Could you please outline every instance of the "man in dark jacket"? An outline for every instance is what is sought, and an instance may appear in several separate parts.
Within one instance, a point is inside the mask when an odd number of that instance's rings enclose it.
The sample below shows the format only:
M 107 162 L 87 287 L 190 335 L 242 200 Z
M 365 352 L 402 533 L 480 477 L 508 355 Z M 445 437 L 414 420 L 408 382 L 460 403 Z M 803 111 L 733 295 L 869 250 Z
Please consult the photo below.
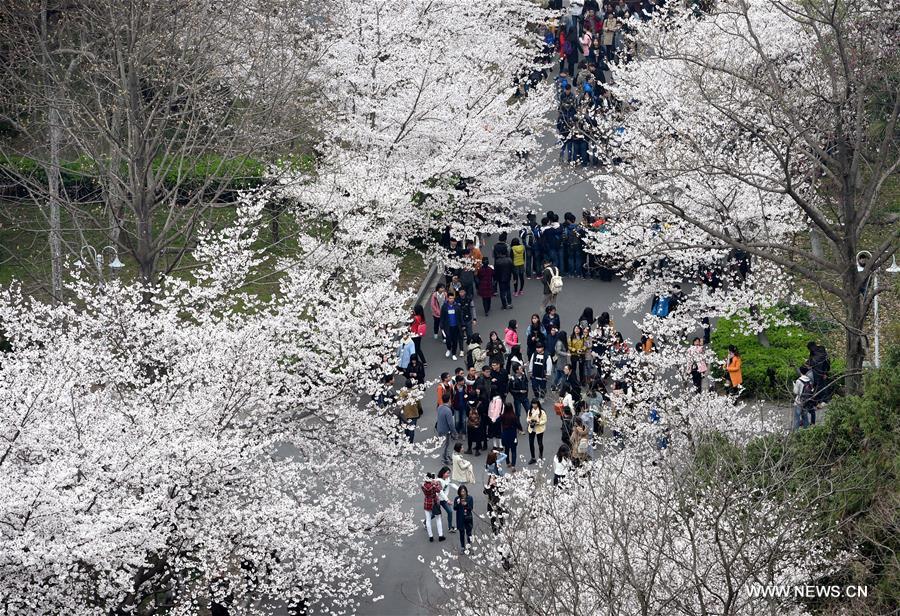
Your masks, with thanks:
M 495 261 L 494 270 L 494 276 L 497 282 L 500 297 L 502 306 L 502 309 L 512 308 L 511 297 L 511 279 L 513 271 L 513 264 L 506 248 L 502 248 L 499 253 Z
M 461 346 L 461 335 L 463 324 L 462 315 L 460 307 L 456 302 L 456 297 L 453 293 L 449 294 L 441 309 L 440 324 L 441 329 L 444 333 L 447 349 L 445 356 L 450 357 L 455 361 L 457 360 L 457 353 Z
M 473 324 L 477 323 L 475 308 L 472 302 L 472 297 L 467 293 L 467 289 L 464 287 L 459 291 L 459 296 L 456 301 L 459 306 L 462 319 L 462 329 L 465 334 L 466 340 L 470 340 L 473 334 Z
M 491 372 L 490 370 L 491 381 L 494 387 L 495 394 L 500 396 L 504 401 L 509 390 L 509 375 L 496 358 L 491 364 Z

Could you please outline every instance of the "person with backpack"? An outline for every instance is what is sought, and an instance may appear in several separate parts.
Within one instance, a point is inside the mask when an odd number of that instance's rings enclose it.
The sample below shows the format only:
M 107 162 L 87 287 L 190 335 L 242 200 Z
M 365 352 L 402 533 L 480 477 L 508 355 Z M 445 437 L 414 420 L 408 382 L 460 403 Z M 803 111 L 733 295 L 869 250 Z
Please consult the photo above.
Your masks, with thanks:
M 541 224 L 537 221 L 534 213 L 530 213 L 528 217 L 527 226 L 530 230 L 530 233 L 526 232 L 523 241 L 529 254 L 530 259 L 526 263 L 526 276 L 530 278 L 539 279 L 543 255 L 541 232 Z
M 804 365 L 800 367 L 800 373 L 799 378 L 795 380 L 793 387 L 794 401 L 792 430 L 795 430 L 809 426 L 809 410 L 815 406 L 815 385 L 810 373 L 812 372 L 808 365 Z
M 545 256 L 544 261 L 550 263 L 561 271 L 562 267 L 562 258 L 561 254 L 562 238 L 560 226 L 558 222 L 558 216 L 552 212 L 548 212 L 548 223 L 546 227 L 542 229 L 542 237 L 544 242 Z
M 479 410 L 479 404 L 477 398 L 470 398 L 469 403 L 469 409 L 467 421 L 467 447 L 466 454 L 470 455 L 481 456 L 482 444 L 484 440 L 484 427 L 482 423 L 482 415 Z
M 524 367 L 520 362 L 513 365 L 513 372 L 509 381 L 509 387 L 513 402 L 513 408 L 518 417 L 523 411 L 527 411 L 528 405 L 528 388 L 529 386 L 528 379 L 525 373 Z
M 511 282 L 513 271 L 513 262 L 508 253 L 508 248 L 505 243 L 494 247 L 497 254 L 495 261 L 494 273 L 501 302 L 502 309 L 512 309 Z
M 488 257 L 483 257 L 480 268 L 477 273 L 478 294 L 481 298 L 485 316 L 488 317 L 491 307 L 491 302 L 493 294 L 494 278 L 494 269 L 490 266 Z
M 563 286 L 563 281 L 558 267 L 549 259 L 544 258 L 543 283 L 543 292 L 544 292 L 542 304 L 544 308 L 558 303 L 558 296 Z
M 543 340 L 537 344 L 536 350 L 529 359 L 529 372 L 531 375 L 533 393 L 537 399 L 543 399 L 546 391 L 548 375 L 552 373 L 553 367 L 553 363 L 550 354 L 545 351 Z
M 487 352 L 482 347 L 482 341 L 481 336 L 475 332 L 469 340 L 466 349 L 466 353 L 465 357 L 466 361 L 466 367 L 469 368 L 473 366 L 481 366 L 484 362 L 487 356 Z
M 519 238 L 514 238 L 511 243 L 511 247 L 513 270 L 513 284 L 514 288 L 513 297 L 519 297 L 524 294 L 525 280 L 526 251 Z
M 525 223 L 519 233 L 520 242 L 524 249 L 525 257 L 525 274 L 526 278 L 530 278 L 534 275 L 536 270 L 535 263 L 536 236 L 534 231 L 535 227 L 539 228 L 535 220 L 535 213 L 529 212 Z

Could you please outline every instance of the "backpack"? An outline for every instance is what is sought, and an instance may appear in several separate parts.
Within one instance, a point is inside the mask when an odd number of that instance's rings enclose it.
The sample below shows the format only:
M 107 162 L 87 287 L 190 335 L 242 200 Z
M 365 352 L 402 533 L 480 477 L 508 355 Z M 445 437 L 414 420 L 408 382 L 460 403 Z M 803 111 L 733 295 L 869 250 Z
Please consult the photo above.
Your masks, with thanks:
M 567 227 L 564 236 L 565 243 L 571 247 L 578 247 L 582 244 L 581 229 L 579 225 L 573 224 L 571 226 Z
M 526 226 L 520 231 L 519 235 L 523 245 L 527 248 L 531 248 L 534 244 L 535 236 L 530 226 Z
M 798 397 L 800 405 L 803 407 L 809 407 L 814 397 L 815 389 L 812 379 L 805 382 L 801 391 Z
M 503 404 L 502 400 L 500 396 L 496 396 L 491 400 L 488 411 L 488 416 L 492 422 L 496 422 L 500 416 L 502 412 L 503 408 Z
M 549 282 L 549 288 L 552 294 L 556 295 L 562 290 L 564 282 L 559 272 L 558 268 L 553 267 L 555 268 L 551 268 L 551 278 Z
M 670 298 L 667 296 L 657 298 L 652 307 L 651 312 L 654 316 L 664 318 L 668 316 L 670 309 Z
M 577 446 L 576 450 L 578 454 L 586 454 L 588 449 L 588 440 L 586 437 L 580 439 Z

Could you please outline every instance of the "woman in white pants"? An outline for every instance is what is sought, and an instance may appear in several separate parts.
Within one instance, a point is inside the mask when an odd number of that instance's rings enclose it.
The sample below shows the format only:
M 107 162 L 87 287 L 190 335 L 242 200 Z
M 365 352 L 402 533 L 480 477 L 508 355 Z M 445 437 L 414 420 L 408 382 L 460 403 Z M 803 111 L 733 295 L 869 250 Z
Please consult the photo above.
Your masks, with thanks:
M 434 541 L 431 522 L 433 518 L 436 520 L 439 541 L 445 541 L 445 537 L 443 532 L 442 517 L 440 503 L 441 485 L 433 473 L 427 473 L 425 481 L 421 487 L 424 497 L 425 518 L 424 522 L 429 538 L 430 543 Z

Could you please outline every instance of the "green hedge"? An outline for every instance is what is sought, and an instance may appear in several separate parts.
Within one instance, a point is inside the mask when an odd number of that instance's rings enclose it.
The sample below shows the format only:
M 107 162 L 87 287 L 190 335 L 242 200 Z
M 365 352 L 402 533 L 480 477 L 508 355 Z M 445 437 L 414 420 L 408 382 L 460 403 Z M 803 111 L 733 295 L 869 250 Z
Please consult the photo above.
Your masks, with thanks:
M 788 398 L 791 394 L 791 385 L 798 375 L 798 369 L 808 358 L 809 353 L 806 345 L 811 340 L 820 338 L 816 331 L 811 331 L 799 326 L 778 326 L 767 329 L 766 334 L 771 346 L 763 347 L 759 342 L 756 335 L 747 335 L 741 332 L 740 321 L 737 317 L 718 320 L 711 336 L 711 347 L 719 359 L 723 359 L 727 356 L 728 346 L 732 344 L 738 348 L 742 359 L 743 386 L 748 393 L 754 396 L 772 398 Z M 832 359 L 832 375 L 843 372 L 843 362 Z M 775 373 L 775 387 L 771 385 L 768 373 L 770 367 Z
M 153 163 L 154 170 L 164 170 L 164 185 L 170 188 L 176 187 L 184 191 L 194 191 L 205 187 L 214 190 L 222 188 L 227 192 L 257 187 L 262 184 L 267 165 L 265 161 L 249 157 L 229 158 L 213 155 L 206 155 L 194 158 L 156 158 Z M 68 189 L 93 190 L 99 189 L 96 160 L 86 157 L 79 158 L 61 163 L 61 177 L 63 185 Z M 40 184 L 46 184 L 45 168 L 35 159 L 22 156 L 6 155 L 0 158 L 0 177 L 13 184 L 18 184 L 23 177 Z M 279 164 L 301 171 L 311 172 L 315 165 L 314 157 L 307 155 L 291 155 L 280 160 Z M 226 186 L 222 187 L 220 182 L 227 178 Z

